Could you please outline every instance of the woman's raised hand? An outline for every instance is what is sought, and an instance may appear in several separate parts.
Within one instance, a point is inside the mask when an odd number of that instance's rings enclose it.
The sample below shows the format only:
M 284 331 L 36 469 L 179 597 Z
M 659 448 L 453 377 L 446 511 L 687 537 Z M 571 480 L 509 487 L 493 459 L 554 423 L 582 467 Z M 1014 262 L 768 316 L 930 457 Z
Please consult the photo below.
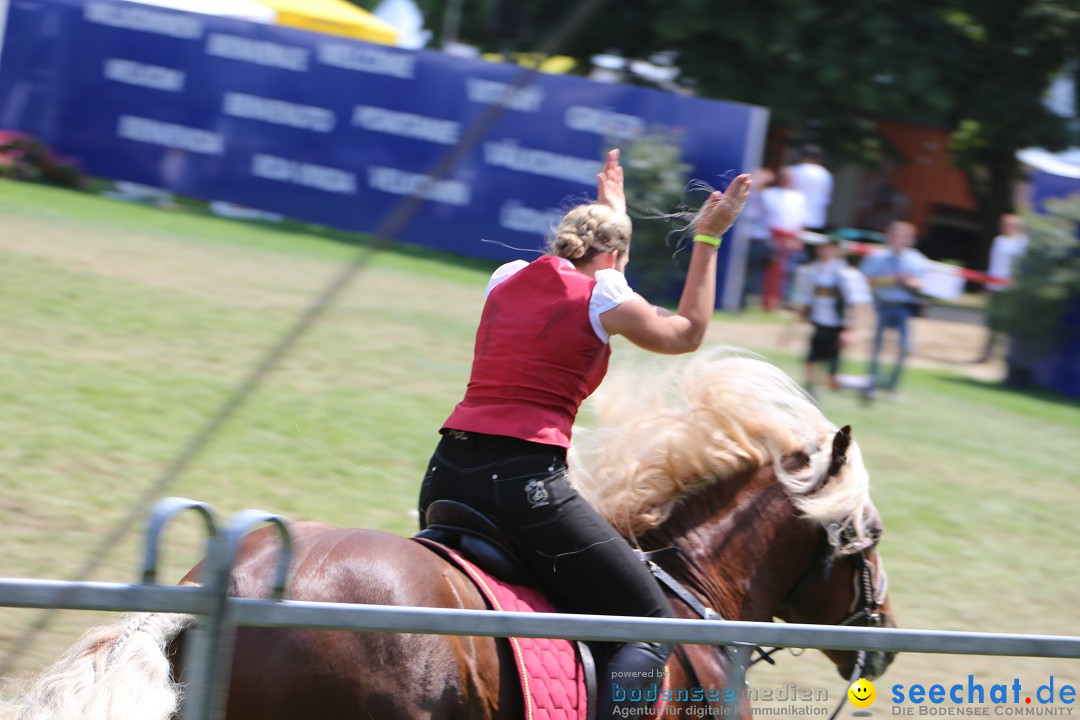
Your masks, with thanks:
M 730 228 L 741 212 L 749 196 L 752 181 L 750 174 L 743 174 L 736 177 L 730 184 L 725 192 L 713 192 L 702 207 L 695 220 L 695 232 L 716 237 L 719 237 Z
M 619 164 L 619 149 L 614 149 L 609 152 L 602 172 L 597 175 L 598 186 L 597 195 L 597 203 L 606 205 L 619 212 L 626 213 L 626 203 L 624 187 L 623 170 Z

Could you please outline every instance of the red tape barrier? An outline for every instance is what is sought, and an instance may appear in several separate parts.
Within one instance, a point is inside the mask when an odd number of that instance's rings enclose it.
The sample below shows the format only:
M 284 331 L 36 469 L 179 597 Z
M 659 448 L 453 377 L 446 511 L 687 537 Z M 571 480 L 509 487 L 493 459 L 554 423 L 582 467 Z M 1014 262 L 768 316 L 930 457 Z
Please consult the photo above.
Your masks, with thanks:
M 947 268 L 951 271 L 961 275 L 967 281 L 996 286 L 1007 286 L 1013 283 L 1010 279 L 991 276 L 982 272 L 941 263 L 935 263 L 936 265 Z M 852 250 L 860 256 L 866 255 L 875 249 L 882 248 L 881 244 L 863 243 L 855 241 L 842 241 L 842 245 L 845 249 Z

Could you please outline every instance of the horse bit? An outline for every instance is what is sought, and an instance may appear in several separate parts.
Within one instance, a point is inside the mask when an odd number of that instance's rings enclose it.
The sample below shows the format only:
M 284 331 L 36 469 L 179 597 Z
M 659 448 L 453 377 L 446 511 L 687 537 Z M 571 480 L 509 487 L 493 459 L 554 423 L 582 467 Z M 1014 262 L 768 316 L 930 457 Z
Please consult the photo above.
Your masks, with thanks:
M 888 578 L 879 555 L 875 564 L 867 560 L 867 552 L 875 548 L 879 538 L 875 536 L 868 541 L 855 540 L 839 546 L 831 554 L 822 554 L 824 567 L 823 576 L 828 577 L 836 558 L 853 556 L 857 564 L 853 581 L 855 595 L 847 614 L 836 625 L 841 626 L 882 627 L 884 619 L 880 611 L 888 591 Z M 813 564 L 782 604 L 781 608 L 789 607 L 808 589 L 813 577 Z M 848 681 L 848 687 L 864 676 L 869 653 L 861 649 L 856 651 L 856 659 L 852 673 Z M 766 651 L 758 648 L 760 656 L 752 661 L 751 665 L 762 660 L 775 664 L 771 656 L 781 648 Z M 844 693 L 828 720 L 834 720 L 847 701 L 848 694 Z M 827 547 L 831 545 L 827 539 L 822 542 Z M 842 538 L 842 532 L 836 532 L 837 538 Z

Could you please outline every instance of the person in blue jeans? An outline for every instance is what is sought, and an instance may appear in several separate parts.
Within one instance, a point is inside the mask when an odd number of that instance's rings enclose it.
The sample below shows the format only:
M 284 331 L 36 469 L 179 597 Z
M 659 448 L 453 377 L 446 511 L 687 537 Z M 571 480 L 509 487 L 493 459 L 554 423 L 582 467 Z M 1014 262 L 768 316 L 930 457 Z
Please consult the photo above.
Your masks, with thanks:
M 915 228 L 910 222 L 892 221 L 886 231 L 886 247 L 871 254 L 862 262 L 861 269 L 873 290 L 877 321 L 870 362 L 870 383 L 864 393 L 865 399 L 871 399 L 878 386 L 895 393 L 910 348 L 909 323 L 918 299 L 918 294 L 929 267 L 927 258 L 912 246 L 915 240 Z M 899 338 L 899 350 L 891 375 L 884 381 L 879 372 L 879 362 L 884 334 L 887 329 L 895 330 Z

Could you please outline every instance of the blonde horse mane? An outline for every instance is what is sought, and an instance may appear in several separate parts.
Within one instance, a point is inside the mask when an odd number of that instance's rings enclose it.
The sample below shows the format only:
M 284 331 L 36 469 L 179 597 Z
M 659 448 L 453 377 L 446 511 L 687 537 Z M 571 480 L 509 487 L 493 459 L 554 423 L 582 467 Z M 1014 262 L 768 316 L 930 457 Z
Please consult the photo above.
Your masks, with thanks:
M 765 361 L 724 348 L 696 353 L 689 361 L 675 362 L 659 372 L 650 364 L 635 363 L 613 371 L 587 409 L 597 418 L 592 429 L 575 428 L 575 447 L 570 465 L 572 483 L 622 535 L 632 540 L 663 524 L 678 503 L 709 486 L 771 463 L 779 480 L 789 492 L 798 511 L 826 527 L 833 545 L 865 538 L 869 519 L 876 514 L 870 503 L 868 476 L 857 444 L 852 440 L 842 469 L 826 483 L 837 427 L 826 419 L 816 405 L 788 375 Z M 802 451 L 809 460 L 796 471 L 786 471 L 781 464 L 783 456 Z

